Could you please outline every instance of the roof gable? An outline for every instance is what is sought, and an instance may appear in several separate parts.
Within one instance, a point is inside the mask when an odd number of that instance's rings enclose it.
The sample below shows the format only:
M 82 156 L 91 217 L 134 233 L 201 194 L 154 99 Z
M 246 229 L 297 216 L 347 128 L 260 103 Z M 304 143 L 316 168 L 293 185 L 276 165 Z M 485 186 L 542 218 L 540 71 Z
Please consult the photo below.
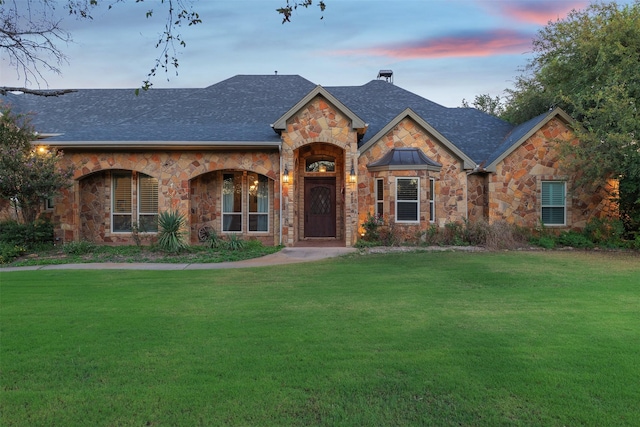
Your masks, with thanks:
M 364 144 L 360 147 L 359 152 L 362 153 L 368 150 L 377 142 L 381 139 L 403 120 L 407 118 L 411 119 L 424 129 L 428 133 L 432 135 L 436 140 L 460 159 L 462 160 L 464 169 L 472 169 L 476 167 L 476 163 L 455 145 L 445 137 L 441 133 L 428 123 L 421 117 L 409 108 L 407 108 L 388 123 Z
M 537 116 L 522 124 L 517 126 L 505 137 L 503 141 L 492 154 L 489 158 L 485 170 L 489 172 L 496 172 L 497 164 L 503 160 L 551 120 L 557 117 L 566 123 L 574 123 L 574 120 L 565 112 L 559 108 L 555 109 Z
M 286 122 L 301 110 L 301 109 L 315 98 L 319 96 L 323 97 L 343 114 L 350 119 L 352 128 L 355 129 L 362 129 L 366 128 L 365 122 L 339 100 L 326 90 L 322 86 L 318 85 L 311 91 L 294 105 L 272 124 L 273 129 L 277 131 L 285 130 L 287 125 Z

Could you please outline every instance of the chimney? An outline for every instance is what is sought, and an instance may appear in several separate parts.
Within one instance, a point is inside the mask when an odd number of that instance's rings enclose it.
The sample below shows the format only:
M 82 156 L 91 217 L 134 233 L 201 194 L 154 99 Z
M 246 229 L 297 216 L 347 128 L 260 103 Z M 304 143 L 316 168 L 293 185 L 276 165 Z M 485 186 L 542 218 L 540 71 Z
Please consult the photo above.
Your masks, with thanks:
M 384 78 L 386 82 L 394 83 L 393 82 L 393 71 L 391 70 L 380 70 L 377 77 L 378 79 L 379 80 L 383 78 Z

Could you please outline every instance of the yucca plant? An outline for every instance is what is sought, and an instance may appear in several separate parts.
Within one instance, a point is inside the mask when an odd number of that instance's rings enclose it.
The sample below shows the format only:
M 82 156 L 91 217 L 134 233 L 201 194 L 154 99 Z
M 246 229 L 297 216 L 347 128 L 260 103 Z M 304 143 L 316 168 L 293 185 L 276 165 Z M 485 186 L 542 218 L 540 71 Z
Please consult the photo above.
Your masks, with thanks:
M 187 244 L 184 238 L 185 234 L 183 230 L 186 220 L 184 215 L 177 211 L 163 211 L 158 216 L 158 246 L 163 250 L 169 252 L 178 252 L 183 249 L 186 248 Z
M 237 250 L 241 250 L 244 248 L 245 244 L 244 240 L 238 235 L 232 234 L 228 236 L 228 240 L 227 245 L 228 249 L 233 251 Z

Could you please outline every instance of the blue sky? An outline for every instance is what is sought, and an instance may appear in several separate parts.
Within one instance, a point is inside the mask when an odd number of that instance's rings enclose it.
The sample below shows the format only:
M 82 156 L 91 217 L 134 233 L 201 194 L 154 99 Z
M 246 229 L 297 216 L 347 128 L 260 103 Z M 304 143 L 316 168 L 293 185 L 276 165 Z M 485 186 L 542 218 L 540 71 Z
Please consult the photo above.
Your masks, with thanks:
M 203 21 L 201 25 L 182 28 L 181 33 L 188 46 L 179 50 L 180 73 L 159 74 L 153 81 L 155 87 L 205 87 L 238 74 L 298 74 L 322 86 L 361 85 L 375 78 L 380 69 L 393 69 L 395 84 L 448 107 L 460 106 L 462 98 L 472 101 L 476 94 L 502 95 L 505 88 L 510 87 L 531 54 L 531 39 L 548 21 L 565 17 L 570 10 L 585 8 L 590 2 L 580 0 L 326 0 L 327 8 L 323 14 L 317 8 L 296 10 L 291 23 L 281 24 L 281 17 L 275 11 L 285 0 L 200 0 L 193 3 Z M 53 88 L 138 88 L 160 52 L 153 48 L 164 23 L 158 0 L 145 0 L 142 4 L 128 0 L 109 9 L 105 7 L 95 10 L 93 21 L 79 21 L 65 16 L 62 25 L 71 32 L 74 42 L 62 48 L 70 62 L 61 67 L 62 75 L 46 74 L 41 86 Z M 3 57 L 0 66 L 1 84 L 9 86 L 25 84 Z M 154 8 L 154 17 L 146 20 L 145 12 Z

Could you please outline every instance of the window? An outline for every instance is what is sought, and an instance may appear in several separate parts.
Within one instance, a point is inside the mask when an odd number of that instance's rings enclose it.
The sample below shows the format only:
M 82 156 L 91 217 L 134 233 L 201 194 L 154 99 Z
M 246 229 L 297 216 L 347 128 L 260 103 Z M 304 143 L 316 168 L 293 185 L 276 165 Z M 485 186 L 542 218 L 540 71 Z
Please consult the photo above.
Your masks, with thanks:
M 382 218 L 384 214 L 383 204 L 384 198 L 384 179 L 376 179 L 375 184 L 376 186 L 375 191 L 376 197 L 375 214 L 377 218 Z
M 546 225 L 565 225 L 566 221 L 565 196 L 565 182 L 555 181 L 543 181 L 541 186 L 542 212 L 542 222 Z
M 264 232 L 268 231 L 268 209 L 269 205 L 268 180 L 267 176 L 252 174 L 248 174 L 248 185 L 249 189 L 248 193 L 249 217 L 249 226 L 248 228 L 250 232 Z
M 140 227 L 141 231 L 148 232 L 157 232 L 158 198 L 158 182 L 156 178 L 143 174 L 137 174 L 137 183 L 138 187 L 137 196 L 137 200 L 134 200 L 134 196 L 132 192 L 134 176 L 131 172 L 117 172 L 112 174 L 112 201 L 111 230 L 116 233 L 123 232 L 131 232 L 134 219 L 133 206 L 137 206 L 137 216 L 136 220 Z
M 396 178 L 396 222 L 419 222 L 419 178 Z
M 44 206 L 45 210 L 50 211 L 54 209 L 55 205 L 54 199 L 52 198 L 46 198 L 44 202 Z
M 125 173 L 113 173 L 112 178 L 112 232 L 130 232 L 132 228 L 132 174 L 129 172 Z
M 241 232 L 245 230 L 252 232 L 267 232 L 269 228 L 269 179 L 263 175 L 252 173 L 233 172 L 223 174 L 222 196 L 222 232 Z
M 429 182 L 429 202 L 430 218 L 430 222 L 435 222 L 435 179 L 430 177 Z
M 223 207 L 223 212 L 222 217 L 223 225 L 222 230 L 226 232 L 242 232 L 242 173 L 225 173 L 223 176 L 223 187 L 222 191 Z
M 147 175 L 139 174 L 138 179 L 138 222 L 140 231 L 147 232 L 158 232 L 158 180 Z
M 322 159 L 314 158 L 310 158 L 306 160 L 306 169 L 305 167 L 306 172 L 335 172 L 335 160 L 332 158 L 320 158 Z

